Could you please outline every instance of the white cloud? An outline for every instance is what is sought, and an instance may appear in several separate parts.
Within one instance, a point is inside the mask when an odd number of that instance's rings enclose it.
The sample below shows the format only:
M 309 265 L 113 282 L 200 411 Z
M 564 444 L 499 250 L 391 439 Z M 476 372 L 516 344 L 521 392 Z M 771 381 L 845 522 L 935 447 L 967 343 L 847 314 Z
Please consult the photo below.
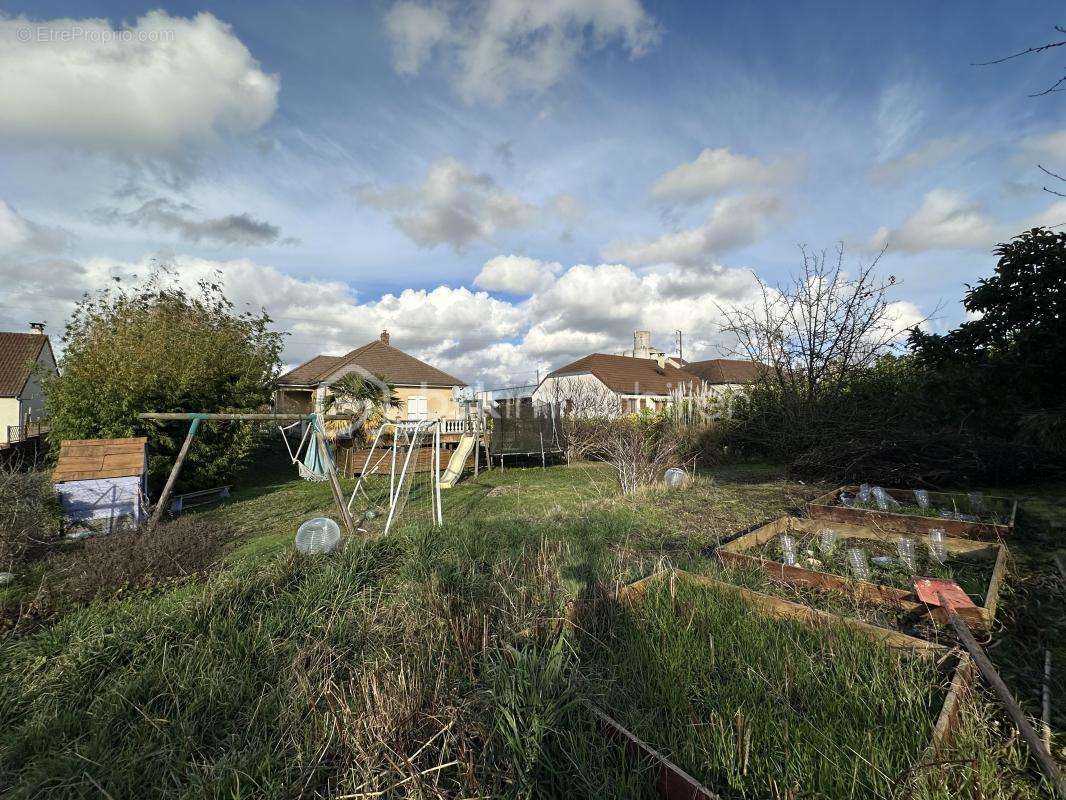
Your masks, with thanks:
M 928 104 L 927 93 L 920 85 L 906 83 L 897 83 L 886 86 L 878 96 L 874 129 L 878 160 L 889 160 L 899 155 L 923 123 L 926 115 L 925 108 Z
M 723 197 L 716 202 L 706 223 L 698 227 L 664 234 L 652 240 L 613 244 L 604 249 L 603 257 L 638 265 L 669 263 L 696 265 L 707 262 L 714 257 L 758 241 L 770 233 L 774 222 L 783 215 L 783 202 L 779 196 L 768 194 Z
M 988 217 L 980 205 L 960 192 L 943 189 L 933 189 L 924 196 L 921 206 L 906 218 L 899 227 L 892 229 L 883 226 L 874 234 L 871 245 L 877 249 L 886 246 L 892 251 L 912 253 L 936 249 L 988 249 L 1003 236 L 1003 228 Z
M 1042 163 L 1053 171 L 1057 171 L 1066 164 L 1066 129 L 1039 136 L 1030 136 L 1023 139 L 1021 144 L 1022 158 L 1030 163 Z
M 451 244 L 458 252 L 474 240 L 489 241 L 498 230 L 521 227 L 532 221 L 537 209 L 516 195 L 502 190 L 488 175 L 476 173 L 460 160 L 449 157 L 434 162 L 429 168 L 425 181 L 418 187 L 401 186 L 383 189 L 372 186 L 363 186 L 357 191 L 360 201 L 377 209 L 392 212 L 393 223 L 421 247 L 431 247 L 444 243 Z
M 211 141 L 224 134 L 240 134 L 256 130 L 269 120 L 277 107 L 278 76 L 266 74 L 231 28 L 209 13 L 201 13 L 190 19 L 171 16 L 163 11 L 152 11 L 118 30 L 102 19 L 32 21 L 22 17 L 0 19 L 0 134 L 31 143 L 42 141 L 76 144 L 123 153 L 158 154 L 177 150 L 183 143 Z M 31 39 L 23 43 L 24 31 L 30 31 Z
M 486 262 L 479 273 L 474 279 L 474 286 L 491 291 L 500 291 L 520 295 L 528 295 L 549 285 L 563 268 L 558 262 L 547 262 L 519 255 L 499 255 Z
M 70 237 L 65 231 L 57 228 L 49 228 L 28 220 L 3 200 L 0 198 L 0 253 L 15 251 L 31 251 L 51 253 L 64 249 L 69 243 Z
M 1016 233 L 1036 227 L 1045 227 L 1060 230 L 1066 225 L 1066 200 L 1058 200 L 1042 211 L 1027 219 L 1024 224 L 1020 226 Z
M 499 103 L 513 93 L 539 93 L 561 81 L 572 69 L 580 56 L 617 42 L 633 57 L 638 57 L 658 42 L 659 31 L 638 0 L 558 0 L 530 3 L 519 0 L 483 0 L 470 4 L 400 0 L 385 15 L 385 29 L 392 46 L 394 68 L 402 74 L 415 74 L 432 61 L 442 64 L 459 96 L 469 103 L 482 102 Z
M 900 156 L 886 160 L 874 165 L 868 173 L 872 182 L 884 185 L 891 185 L 916 172 L 929 169 L 964 150 L 969 143 L 967 136 L 932 139 Z
M 749 271 L 722 267 L 696 271 L 673 268 L 640 274 L 621 264 L 577 265 L 561 271 L 555 281 L 539 286 L 528 300 L 509 302 L 463 287 L 439 286 L 429 290 L 408 290 L 364 301 L 344 282 L 288 275 L 274 267 L 245 259 L 221 261 L 186 256 L 147 256 L 130 262 L 97 257 L 79 260 L 4 255 L 0 257 L 0 285 L 6 286 L 0 310 L 0 329 L 22 329 L 29 318 L 47 320 L 55 336 L 84 292 L 144 278 L 163 263 L 173 270 L 181 284 L 191 288 L 200 279 L 219 280 L 237 308 L 266 308 L 278 330 L 286 332 L 284 363 L 295 364 L 320 353 L 340 354 L 374 339 L 386 328 L 397 346 L 471 382 L 484 381 L 494 386 L 533 381 L 536 370 L 543 372 L 591 352 L 618 352 L 630 347 L 633 329 L 651 329 L 655 341 L 669 347 L 675 328 L 684 330 L 687 357 L 713 356 L 715 344 L 721 341 L 719 305 L 750 302 L 756 297 L 754 279 Z
M 785 179 L 793 173 L 793 166 L 784 162 L 768 164 L 756 158 L 734 153 L 727 148 L 708 149 L 703 150 L 694 161 L 684 163 L 665 173 L 656 181 L 651 190 L 652 198 L 661 201 L 688 203 L 698 202 L 712 195 L 740 187 L 770 183 Z

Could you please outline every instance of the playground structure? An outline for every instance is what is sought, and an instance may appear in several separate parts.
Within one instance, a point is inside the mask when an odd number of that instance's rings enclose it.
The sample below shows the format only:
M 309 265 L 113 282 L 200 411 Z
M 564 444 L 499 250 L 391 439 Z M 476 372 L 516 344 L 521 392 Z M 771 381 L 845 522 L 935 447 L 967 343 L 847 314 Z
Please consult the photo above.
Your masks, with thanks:
M 348 534 L 360 530 L 351 512 L 360 499 L 365 502 L 359 522 L 374 518 L 380 512 L 386 515 L 384 532 L 388 532 L 407 504 L 418 475 L 423 475 L 430 498 L 431 518 L 436 526 L 444 524 L 440 490 L 452 487 L 458 482 L 473 451 L 475 475 L 479 467 L 479 448 L 483 427 L 478 419 L 472 419 L 468 429 L 463 431 L 443 473 L 441 469 L 441 441 L 443 425 L 440 420 L 385 421 L 376 432 L 351 496 L 345 502 L 333 454 L 326 440 L 324 423 L 328 421 L 351 421 L 351 415 L 220 413 L 142 413 L 140 419 L 160 421 L 189 421 L 190 427 L 161 494 L 148 522 L 148 531 L 155 527 L 167 507 L 188 452 L 202 422 L 244 421 L 273 423 L 278 426 L 290 458 L 302 478 L 311 481 L 328 481 L 344 526 Z M 287 430 L 303 425 L 303 433 L 295 449 L 290 445 Z M 388 478 L 387 494 L 383 482 L 377 482 L 370 476 L 387 474 Z M 423 469 L 415 469 L 428 448 L 430 455 Z
M 398 421 L 387 420 L 377 430 L 345 510 L 350 515 L 357 500 L 361 499 L 366 505 L 361 517 L 362 522 L 371 519 L 387 507 L 387 516 L 383 533 L 387 533 L 406 505 L 418 474 L 427 475 L 433 523 L 438 526 L 443 524 L 441 501 L 440 450 L 441 424 L 436 420 Z M 412 460 L 423 446 L 424 441 L 431 446 L 431 462 L 429 470 L 418 473 L 412 468 Z M 380 475 L 380 483 L 372 478 L 380 466 L 388 463 L 388 484 L 386 496 L 384 476 Z
M 278 424 L 282 422 L 308 422 L 308 430 L 306 434 L 307 449 L 315 451 L 314 455 L 305 454 L 301 469 L 301 477 L 308 471 L 307 480 L 329 480 L 332 493 L 347 532 L 354 535 L 355 526 L 347 508 L 333 459 L 324 437 L 322 423 L 326 421 L 350 420 L 353 415 L 319 415 L 297 414 L 241 413 L 146 412 L 138 415 L 139 419 L 159 421 L 188 421 L 190 425 L 159 499 L 156 504 L 147 525 L 148 532 L 155 528 L 167 507 L 183 465 L 202 422 L 240 421 Z M 308 466 L 308 461 L 318 465 L 313 469 Z
M 507 456 L 527 458 L 540 455 L 542 466 L 546 465 L 548 455 L 564 455 L 565 449 L 561 421 L 557 412 L 557 407 L 550 404 L 534 405 L 531 401 L 514 405 L 513 412 L 502 415 L 493 419 L 488 449 L 490 460 L 499 459 L 500 467 L 504 466 L 504 460 Z

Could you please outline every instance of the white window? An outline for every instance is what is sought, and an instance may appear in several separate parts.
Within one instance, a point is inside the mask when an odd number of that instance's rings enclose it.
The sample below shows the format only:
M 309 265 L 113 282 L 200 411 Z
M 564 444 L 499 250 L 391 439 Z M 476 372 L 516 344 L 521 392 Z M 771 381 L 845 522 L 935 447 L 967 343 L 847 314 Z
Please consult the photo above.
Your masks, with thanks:
M 411 396 L 407 398 L 407 410 L 408 420 L 424 420 L 428 418 L 428 405 L 426 396 Z

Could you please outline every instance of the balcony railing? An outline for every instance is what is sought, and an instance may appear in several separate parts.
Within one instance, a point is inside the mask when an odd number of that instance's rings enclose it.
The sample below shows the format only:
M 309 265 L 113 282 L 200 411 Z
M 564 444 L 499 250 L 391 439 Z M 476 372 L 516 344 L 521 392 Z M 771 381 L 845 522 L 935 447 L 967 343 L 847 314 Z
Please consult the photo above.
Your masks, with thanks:
M 473 431 L 472 421 L 464 418 L 454 419 L 449 419 L 445 418 L 440 420 L 442 434 L 461 434 Z
M 12 444 L 26 441 L 29 439 L 48 433 L 49 427 L 47 423 L 37 422 L 32 422 L 24 425 L 11 425 L 7 426 L 7 442 Z

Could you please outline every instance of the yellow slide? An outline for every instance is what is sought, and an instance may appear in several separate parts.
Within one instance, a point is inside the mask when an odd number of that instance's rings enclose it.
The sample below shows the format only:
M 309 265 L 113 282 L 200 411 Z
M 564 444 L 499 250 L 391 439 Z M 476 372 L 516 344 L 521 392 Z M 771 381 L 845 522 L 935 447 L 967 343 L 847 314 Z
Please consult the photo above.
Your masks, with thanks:
M 471 434 L 463 434 L 456 448 L 451 455 L 447 468 L 441 476 L 440 485 L 442 489 L 453 487 L 460 477 L 464 469 L 466 462 L 472 451 L 476 440 L 475 436 Z

